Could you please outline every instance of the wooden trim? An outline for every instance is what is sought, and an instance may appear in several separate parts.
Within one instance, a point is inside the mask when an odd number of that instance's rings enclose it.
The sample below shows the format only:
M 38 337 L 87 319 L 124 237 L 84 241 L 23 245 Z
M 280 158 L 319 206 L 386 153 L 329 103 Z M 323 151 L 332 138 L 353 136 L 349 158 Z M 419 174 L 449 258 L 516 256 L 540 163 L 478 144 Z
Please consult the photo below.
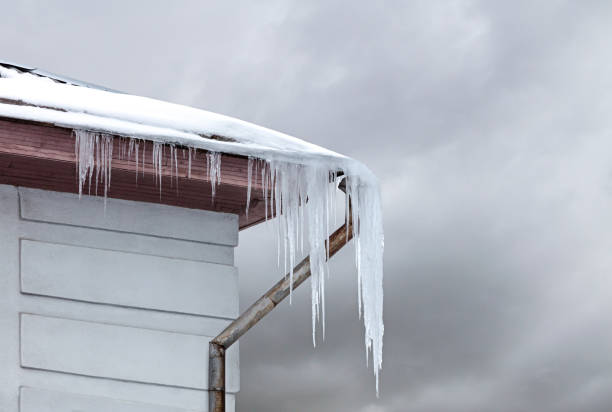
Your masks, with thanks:
M 155 182 L 151 141 L 144 142 L 144 167 L 142 156 L 143 145 L 141 141 L 137 178 L 135 158 L 121 158 L 121 146 L 128 141 L 117 136 L 114 140 L 111 183 L 108 197 L 237 214 L 241 230 L 265 220 L 264 199 L 261 188 L 261 173 L 253 173 L 250 208 L 248 219 L 246 215 L 247 171 L 248 161 L 247 157 L 225 154 L 221 154 L 221 184 L 217 186 L 214 202 L 211 195 L 212 190 L 206 167 L 206 152 L 198 149 L 196 157 L 192 160 L 191 177 L 188 177 L 188 148 L 177 147 L 178 177 L 171 168 L 170 150 L 165 150 L 162 162 L 162 181 L 161 190 Z M 72 129 L 26 121 L 0 118 L 0 184 L 29 187 L 62 192 L 78 193 L 74 147 L 74 138 Z M 92 182 L 91 195 L 103 195 L 104 189 L 101 183 L 96 187 Z

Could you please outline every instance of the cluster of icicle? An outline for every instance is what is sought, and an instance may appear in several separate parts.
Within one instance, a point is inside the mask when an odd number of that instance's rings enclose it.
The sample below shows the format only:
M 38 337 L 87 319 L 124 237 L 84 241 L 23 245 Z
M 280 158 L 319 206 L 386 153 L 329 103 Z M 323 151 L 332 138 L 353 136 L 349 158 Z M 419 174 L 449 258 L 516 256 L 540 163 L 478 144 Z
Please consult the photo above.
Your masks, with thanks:
M 347 176 L 345 203 L 345 220 L 348 224 L 348 214 L 352 212 L 353 231 L 358 279 L 358 298 L 359 316 L 364 318 L 366 354 L 366 362 L 371 352 L 376 382 L 377 395 L 379 390 L 379 373 L 382 366 L 383 310 L 383 270 L 382 259 L 384 246 L 380 197 L 378 186 L 373 176 L 364 176 L 363 170 L 336 170 L 331 173 L 329 165 L 319 161 L 296 163 L 271 159 L 256 159 L 248 157 L 248 180 L 246 210 L 248 216 L 254 176 L 261 175 L 261 188 L 265 204 L 266 218 L 275 216 L 277 234 L 278 262 L 281 267 L 281 254 L 284 258 L 282 268 L 289 273 L 291 289 L 293 288 L 293 269 L 298 261 L 298 254 L 303 256 L 305 251 L 309 253 L 311 277 L 313 344 L 316 344 L 316 325 L 320 320 L 325 337 L 325 282 L 328 272 L 326 242 L 336 224 L 336 200 L 338 184 Z M 113 137 L 105 134 L 79 130 L 75 130 L 75 140 L 80 196 L 88 181 L 90 192 L 92 180 L 103 184 L 106 197 L 111 179 L 111 164 L 113 156 Z M 178 180 L 178 149 L 174 145 L 154 142 L 151 157 L 157 184 L 161 187 L 164 150 L 170 150 L 170 171 Z M 141 161 L 144 174 L 145 146 L 142 140 L 121 138 L 118 157 L 135 161 L 137 177 Z M 206 152 L 206 165 L 214 199 L 216 187 L 221 183 L 221 156 L 215 152 Z M 187 177 L 191 177 L 192 162 L 196 159 L 197 149 L 191 147 L 181 153 L 187 156 Z M 303 240 L 307 238 L 307 251 Z

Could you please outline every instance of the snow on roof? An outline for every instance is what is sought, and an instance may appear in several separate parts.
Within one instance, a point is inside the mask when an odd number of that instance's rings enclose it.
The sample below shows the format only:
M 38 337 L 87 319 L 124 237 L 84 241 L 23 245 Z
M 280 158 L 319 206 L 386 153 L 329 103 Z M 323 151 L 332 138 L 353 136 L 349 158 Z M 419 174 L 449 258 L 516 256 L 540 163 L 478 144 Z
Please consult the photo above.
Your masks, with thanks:
M 0 116 L 50 123 L 66 127 L 97 131 L 170 143 L 182 144 L 213 151 L 258 157 L 275 158 L 279 160 L 295 161 L 301 158 L 319 158 L 331 163 L 341 165 L 346 163 L 346 157 L 332 151 L 285 134 L 241 120 L 203 110 L 149 98 L 72 84 L 17 69 L 0 63 Z

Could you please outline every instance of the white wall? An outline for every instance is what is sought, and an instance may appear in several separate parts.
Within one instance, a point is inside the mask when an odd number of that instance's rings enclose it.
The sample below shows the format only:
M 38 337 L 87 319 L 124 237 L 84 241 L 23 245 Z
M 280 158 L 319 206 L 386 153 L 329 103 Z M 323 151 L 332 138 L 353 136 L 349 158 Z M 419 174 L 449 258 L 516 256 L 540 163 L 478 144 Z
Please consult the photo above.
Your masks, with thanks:
M 86 197 L 0 185 L 0 412 L 107 412 L 164 412 L 207 411 L 208 363 L 208 341 L 238 315 L 238 275 L 233 263 L 233 251 L 238 239 L 238 218 L 234 215 L 109 199 L 105 209 L 102 199 Z M 239 388 L 238 346 L 228 351 L 228 411 L 234 411 L 234 397 Z

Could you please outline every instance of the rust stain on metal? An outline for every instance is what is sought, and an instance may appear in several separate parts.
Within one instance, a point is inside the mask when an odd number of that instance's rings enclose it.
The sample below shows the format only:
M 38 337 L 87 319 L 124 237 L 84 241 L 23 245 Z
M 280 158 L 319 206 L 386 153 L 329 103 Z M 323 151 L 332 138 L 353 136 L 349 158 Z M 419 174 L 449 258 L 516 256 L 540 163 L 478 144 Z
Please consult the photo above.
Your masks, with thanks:
M 209 346 L 209 381 L 208 385 L 209 389 L 209 411 L 225 411 L 225 353 L 226 349 L 219 345 L 211 342 Z

